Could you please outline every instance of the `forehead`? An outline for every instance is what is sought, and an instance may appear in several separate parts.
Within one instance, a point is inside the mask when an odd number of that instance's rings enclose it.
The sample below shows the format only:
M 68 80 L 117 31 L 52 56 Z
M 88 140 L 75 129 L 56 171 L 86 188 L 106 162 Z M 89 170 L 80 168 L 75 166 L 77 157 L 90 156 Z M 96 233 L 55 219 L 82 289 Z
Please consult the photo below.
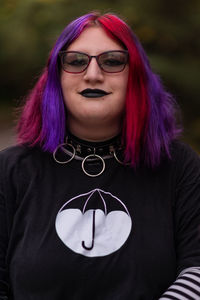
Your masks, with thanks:
M 123 50 L 124 48 L 116 41 L 110 38 L 103 29 L 99 26 L 93 26 L 85 29 L 75 41 L 71 43 L 71 45 L 66 49 L 69 51 L 79 51 L 84 52 L 91 55 L 96 55 L 102 52 L 112 50 Z

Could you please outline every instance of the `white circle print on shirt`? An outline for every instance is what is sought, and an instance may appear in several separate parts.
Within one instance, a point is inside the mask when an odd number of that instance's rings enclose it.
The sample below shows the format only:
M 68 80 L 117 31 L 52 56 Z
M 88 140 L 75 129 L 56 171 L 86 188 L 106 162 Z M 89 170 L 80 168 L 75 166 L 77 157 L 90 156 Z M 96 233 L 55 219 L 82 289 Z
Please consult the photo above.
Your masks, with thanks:
M 132 227 L 132 221 L 130 215 L 126 206 L 120 199 L 108 192 L 106 192 L 100 189 L 95 189 L 84 194 L 81 194 L 72 198 L 62 206 L 57 215 L 55 225 L 57 234 L 62 241 L 68 248 L 77 253 L 89 257 L 96 257 L 109 255 L 121 248 L 128 238 Z

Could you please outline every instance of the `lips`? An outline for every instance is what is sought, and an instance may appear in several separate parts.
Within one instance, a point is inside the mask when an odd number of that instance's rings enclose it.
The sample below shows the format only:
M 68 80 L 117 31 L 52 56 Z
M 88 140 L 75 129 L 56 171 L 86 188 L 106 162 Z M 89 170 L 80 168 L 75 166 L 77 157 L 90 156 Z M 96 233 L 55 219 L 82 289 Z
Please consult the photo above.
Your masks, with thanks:
M 84 97 L 89 98 L 96 98 L 105 96 L 111 94 L 103 90 L 99 89 L 84 89 L 84 90 L 79 93 Z

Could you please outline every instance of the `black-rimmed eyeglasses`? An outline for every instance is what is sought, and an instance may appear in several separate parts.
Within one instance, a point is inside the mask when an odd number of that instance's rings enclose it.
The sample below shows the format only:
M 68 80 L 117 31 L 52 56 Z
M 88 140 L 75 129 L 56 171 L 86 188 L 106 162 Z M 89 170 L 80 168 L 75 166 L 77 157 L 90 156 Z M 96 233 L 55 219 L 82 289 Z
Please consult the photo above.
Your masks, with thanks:
M 128 51 L 124 50 L 114 50 L 112 51 L 107 51 L 100 54 L 96 56 L 91 56 L 85 53 L 74 51 L 60 51 L 59 54 L 61 61 L 61 63 L 63 70 L 69 73 L 81 73 L 85 71 L 88 67 L 93 57 L 94 58 L 95 58 L 99 67 L 105 72 L 110 73 L 117 73 L 123 71 L 128 61 Z

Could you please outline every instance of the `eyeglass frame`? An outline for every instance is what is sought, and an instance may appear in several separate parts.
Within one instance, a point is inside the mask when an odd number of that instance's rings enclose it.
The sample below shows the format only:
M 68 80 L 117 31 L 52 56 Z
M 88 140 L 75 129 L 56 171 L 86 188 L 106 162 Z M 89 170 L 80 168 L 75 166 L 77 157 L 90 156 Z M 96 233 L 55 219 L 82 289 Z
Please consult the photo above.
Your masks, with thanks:
M 107 73 L 118 73 L 122 72 L 125 68 L 128 62 L 129 55 L 128 50 L 111 50 L 103 52 L 95 56 L 92 56 L 86 53 L 78 51 L 73 51 L 61 50 L 63 51 L 59 51 L 59 54 L 58 52 L 61 61 L 61 65 L 63 70 L 68 73 L 74 74 L 78 74 L 82 73 L 88 68 L 90 63 L 93 57 L 94 58 L 95 58 L 98 65 L 101 70 Z M 106 71 L 103 69 L 102 68 L 98 61 L 99 56 L 110 52 L 118 52 L 125 53 L 126 55 L 126 62 L 124 64 L 123 69 L 119 71 L 111 72 Z M 62 57 L 64 53 L 78 53 L 86 55 L 89 58 L 87 66 L 81 71 L 79 72 L 72 72 L 65 70 L 63 66 Z

